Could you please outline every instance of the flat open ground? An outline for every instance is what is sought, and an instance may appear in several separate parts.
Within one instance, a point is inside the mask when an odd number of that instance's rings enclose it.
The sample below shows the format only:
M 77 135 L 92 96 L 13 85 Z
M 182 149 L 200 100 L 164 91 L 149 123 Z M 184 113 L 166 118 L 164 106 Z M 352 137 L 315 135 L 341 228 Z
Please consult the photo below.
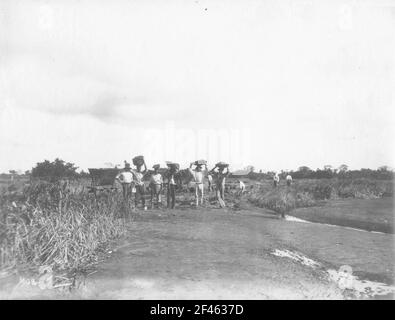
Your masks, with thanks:
M 271 299 L 341 299 L 354 296 L 328 277 L 328 270 L 338 270 L 341 265 L 351 265 L 353 273 L 361 280 L 369 280 L 393 285 L 394 273 L 394 235 L 354 230 L 338 226 L 282 220 L 268 211 L 261 209 L 235 211 L 209 208 L 199 209 L 184 208 L 172 211 L 160 210 L 140 212 L 134 221 L 128 224 L 128 236 L 110 253 L 110 258 L 100 264 L 96 272 L 87 278 L 84 285 L 65 296 L 49 294 L 42 291 L 32 293 L 27 297 L 87 299 Z M 26 297 L 29 293 L 25 290 L 14 290 L 10 298 Z M 370 293 L 359 298 L 371 298 L 375 295 Z M 380 297 L 392 298 L 391 293 Z

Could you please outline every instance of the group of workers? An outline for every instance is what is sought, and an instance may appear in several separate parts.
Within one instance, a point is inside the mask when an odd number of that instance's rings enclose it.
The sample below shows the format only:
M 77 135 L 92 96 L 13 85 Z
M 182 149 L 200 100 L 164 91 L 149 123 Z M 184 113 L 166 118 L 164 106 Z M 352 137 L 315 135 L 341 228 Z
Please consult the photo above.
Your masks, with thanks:
M 191 180 L 194 184 L 195 188 L 195 200 L 196 206 L 203 205 L 204 197 L 204 186 L 206 174 L 207 173 L 209 192 L 215 188 L 217 198 L 221 207 L 225 207 L 225 179 L 230 173 L 228 164 L 221 162 L 217 163 L 213 169 L 208 172 L 207 163 L 203 160 L 191 162 L 188 170 Z M 175 198 L 179 169 L 178 163 L 167 162 L 168 169 L 162 175 L 160 171 L 160 164 L 153 165 L 153 171 L 150 177 L 149 186 L 151 194 L 151 208 L 155 207 L 155 201 L 158 208 L 162 201 L 161 197 L 164 186 L 167 186 L 167 208 L 175 209 Z M 143 157 L 140 157 L 140 161 L 134 162 L 136 168 L 132 169 L 129 163 L 125 161 L 124 169 L 117 175 L 116 180 L 122 184 L 123 196 L 125 200 L 130 200 L 132 193 L 135 193 L 135 207 L 137 208 L 141 199 L 144 210 L 147 210 L 145 199 L 145 190 L 144 177 L 148 171 Z
M 221 207 L 225 207 L 225 182 L 226 178 L 230 173 L 228 164 L 221 162 L 217 163 L 214 168 L 209 171 L 205 160 L 200 160 L 191 163 L 187 170 L 194 185 L 195 189 L 195 202 L 196 206 L 203 205 L 204 200 L 205 180 L 207 175 L 209 193 L 215 189 L 217 199 Z M 164 187 L 167 186 L 167 208 L 175 209 L 175 200 L 177 184 L 179 180 L 179 166 L 177 163 L 167 162 L 167 170 L 160 172 L 160 165 L 156 163 L 153 167 L 153 171 L 150 177 L 149 188 L 151 195 L 151 207 L 153 208 L 155 204 L 159 207 L 162 201 L 162 192 Z M 148 171 L 143 157 L 139 156 L 133 159 L 136 168 L 132 169 L 129 163 L 125 161 L 124 169 L 117 175 L 116 180 L 122 184 L 123 196 L 125 200 L 129 200 L 134 192 L 135 196 L 135 207 L 137 208 L 141 199 L 144 210 L 147 210 L 145 199 L 145 187 L 144 178 Z M 277 172 L 273 177 L 273 186 L 276 188 L 281 180 Z M 245 193 L 246 187 L 242 180 L 237 180 L 241 194 Z M 291 186 L 292 178 L 289 173 L 285 178 L 287 186 Z M 134 160 L 139 157 L 138 161 Z
M 280 179 L 280 178 L 277 172 L 276 172 L 273 177 L 273 186 L 276 188 L 278 186 Z M 286 179 L 287 186 L 290 187 L 292 182 L 292 176 L 289 174 L 287 174 Z

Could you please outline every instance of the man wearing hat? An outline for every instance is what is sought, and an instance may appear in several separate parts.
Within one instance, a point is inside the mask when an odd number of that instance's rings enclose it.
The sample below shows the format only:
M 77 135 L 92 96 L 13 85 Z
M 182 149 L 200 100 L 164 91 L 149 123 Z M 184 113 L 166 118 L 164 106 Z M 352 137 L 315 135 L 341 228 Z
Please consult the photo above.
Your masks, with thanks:
M 202 166 L 204 165 L 206 170 L 207 170 L 207 165 L 206 163 L 202 164 L 201 162 L 196 161 L 191 163 L 189 168 L 188 169 L 191 174 L 192 174 L 195 185 L 195 190 L 196 206 L 199 206 L 199 201 L 201 205 L 203 204 L 204 194 L 204 174 L 202 170 Z M 193 165 L 195 165 L 195 169 L 192 169 Z M 200 201 L 199 200 L 200 197 Z
M 160 166 L 161 165 L 157 164 L 153 166 L 154 172 L 151 176 L 150 182 L 151 196 L 151 208 L 154 208 L 154 198 L 156 198 L 158 208 L 161 202 L 161 194 L 163 183 L 163 178 L 161 174 L 159 172 Z
M 130 199 L 131 195 L 131 187 L 133 180 L 133 174 L 132 174 L 130 165 L 128 162 L 124 161 L 125 165 L 124 169 L 116 176 L 116 180 L 120 183 L 121 183 L 123 191 L 123 196 L 124 200 L 128 201 Z

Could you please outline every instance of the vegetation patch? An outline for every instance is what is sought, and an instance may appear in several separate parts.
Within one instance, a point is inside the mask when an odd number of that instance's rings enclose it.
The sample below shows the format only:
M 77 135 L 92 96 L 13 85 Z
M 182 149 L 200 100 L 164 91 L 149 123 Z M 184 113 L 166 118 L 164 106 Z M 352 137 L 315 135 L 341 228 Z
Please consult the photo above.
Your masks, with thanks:
M 18 265 L 29 264 L 29 266 L 48 266 L 55 270 L 82 270 L 97 260 L 99 252 L 110 242 L 122 236 L 125 232 L 125 221 L 118 216 L 121 211 L 119 194 L 108 194 L 99 199 L 94 199 L 85 193 L 71 193 L 65 184 L 44 182 L 40 181 L 25 188 L 23 194 L 10 196 L 6 194 L 1 194 L 0 205 L 0 268 L 11 268 Z

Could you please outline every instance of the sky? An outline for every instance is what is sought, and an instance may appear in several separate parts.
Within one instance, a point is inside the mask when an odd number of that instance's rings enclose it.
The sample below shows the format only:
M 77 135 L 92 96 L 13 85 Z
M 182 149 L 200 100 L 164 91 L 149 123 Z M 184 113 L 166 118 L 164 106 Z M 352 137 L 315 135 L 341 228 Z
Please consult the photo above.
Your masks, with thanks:
M 176 1 L 85 1 L 81 0 L 25 1 L 1 0 L 0 5 L 0 172 L 31 169 L 37 162 L 59 158 L 74 163 L 81 169 L 110 166 L 129 161 L 136 155 L 144 155 L 149 166 L 169 160 L 179 162 L 183 167 L 197 159 L 207 159 L 211 165 L 218 161 L 228 162 L 234 170 L 250 165 L 263 171 L 296 169 L 305 165 L 314 169 L 329 165 L 336 167 L 345 164 L 354 169 L 395 165 L 394 139 L 395 127 L 395 1 L 247 1 L 192 0 Z

